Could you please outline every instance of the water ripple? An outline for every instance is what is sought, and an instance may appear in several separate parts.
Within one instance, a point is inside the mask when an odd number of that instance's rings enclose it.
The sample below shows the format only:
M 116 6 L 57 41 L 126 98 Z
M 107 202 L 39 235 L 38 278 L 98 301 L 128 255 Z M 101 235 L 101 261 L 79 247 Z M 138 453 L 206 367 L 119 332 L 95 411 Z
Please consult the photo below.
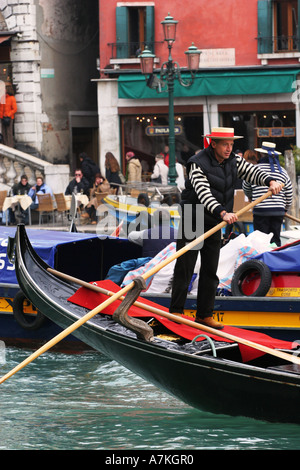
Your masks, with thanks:
M 216 415 L 195 410 L 162 392 L 116 363 L 93 351 L 89 351 L 78 355 L 70 355 L 48 352 L 20 371 L 1 385 L 0 450 L 132 450 L 208 450 L 212 449 L 229 450 L 295 450 L 300 448 L 300 426 L 266 423 L 244 418 L 234 418 L 222 415 Z M 0 364 L 1 376 L 6 373 L 26 358 L 31 352 L 10 347 L 6 352 L 6 364 Z

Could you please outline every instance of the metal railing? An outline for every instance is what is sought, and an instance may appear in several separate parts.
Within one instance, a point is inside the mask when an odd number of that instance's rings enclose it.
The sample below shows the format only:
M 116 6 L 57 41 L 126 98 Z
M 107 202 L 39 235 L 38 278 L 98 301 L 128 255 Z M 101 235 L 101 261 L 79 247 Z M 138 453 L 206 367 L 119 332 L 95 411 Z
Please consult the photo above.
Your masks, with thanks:
M 299 37 L 295 35 L 291 36 L 279 35 L 281 36 L 261 36 L 256 38 L 258 42 L 258 50 L 262 53 L 270 53 L 291 52 L 299 52 Z
M 5 186 L 8 188 L 12 187 L 14 183 L 19 181 L 21 174 L 27 174 L 29 184 L 33 185 L 36 181 L 36 177 L 45 173 L 45 167 L 53 164 L 13 148 L 0 144 L 0 183 L 2 187 Z
M 157 44 L 162 44 L 164 41 L 155 41 L 151 42 L 124 42 L 110 43 L 106 44 L 111 48 L 111 59 L 123 58 L 127 59 L 132 58 L 137 58 L 142 51 L 143 51 L 146 45 L 154 54 L 155 46 Z

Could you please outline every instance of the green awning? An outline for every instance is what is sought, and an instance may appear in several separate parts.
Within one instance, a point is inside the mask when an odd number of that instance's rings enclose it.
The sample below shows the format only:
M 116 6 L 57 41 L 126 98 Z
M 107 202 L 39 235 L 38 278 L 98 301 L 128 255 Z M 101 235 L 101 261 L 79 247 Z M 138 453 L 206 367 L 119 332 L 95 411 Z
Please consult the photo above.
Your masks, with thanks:
M 248 69 L 241 71 L 201 71 L 197 72 L 194 82 L 191 87 L 185 87 L 180 85 L 177 78 L 175 79 L 174 94 L 175 97 L 213 96 L 271 94 L 284 93 L 291 93 L 296 90 L 293 84 L 297 78 L 300 69 L 282 69 L 274 70 Z M 166 98 L 168 96 L 167 92 L 157 93 L 156 90 L 147 87 L 145 77 L 140 74 L 119 75 L 118 84 L 118 88 L 119 98 L 132 99 Z M 188 78 L 188 74 L 183 74 L 183 77 Z

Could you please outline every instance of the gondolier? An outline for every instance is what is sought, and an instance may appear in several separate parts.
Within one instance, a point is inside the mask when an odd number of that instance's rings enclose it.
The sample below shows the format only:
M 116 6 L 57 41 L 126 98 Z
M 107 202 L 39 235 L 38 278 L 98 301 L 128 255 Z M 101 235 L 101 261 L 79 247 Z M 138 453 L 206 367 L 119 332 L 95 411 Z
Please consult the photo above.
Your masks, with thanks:
M 232 212 L 234 199 L 234 191 L 235 183 L 238 178 L 260 186 L 268 186 L 273 194 L 278 194 L 282 187 L 276 180 L 258 167 L 248 162 L 240 156 L 232 152 L 234 141 L 243 137 L 234 135 L 234 128 L 213 128 L 211 134 L 205 136 L 205 148 L 187 161 L 187 176 L 186 187 L 182 194 L 181 206 L 182 210 L 180 235 L 177 240 L 177 251 L 192 240 L 187 238 L 186 233 L 192 231 L 184 229 L 185 221 L 184 212 L 187 204 L 192 205 L 192 220 L 187 222 L 195 233 L 196 226 L 196 209 L 198 204 L 202 204 L 204 208 L 204 232 L 208 231 L 222 220 L 229 224 L 236 222 L 238 217 Z M 198 286 L 197 301 L 196 321 L 214 328 L 221 328 L 224 326 L 212 318 L 216 289 L 218 284 L 217 271 L 221 241 L 221 231 L 219 230 L 204 241 L 203 245 L 200 249 L 201 261 Z M 169 313 L 183 314 L 185 301 L 199 251 L 194 249 L 188 251 L 177 259 L 174 271 L 172 294 Z

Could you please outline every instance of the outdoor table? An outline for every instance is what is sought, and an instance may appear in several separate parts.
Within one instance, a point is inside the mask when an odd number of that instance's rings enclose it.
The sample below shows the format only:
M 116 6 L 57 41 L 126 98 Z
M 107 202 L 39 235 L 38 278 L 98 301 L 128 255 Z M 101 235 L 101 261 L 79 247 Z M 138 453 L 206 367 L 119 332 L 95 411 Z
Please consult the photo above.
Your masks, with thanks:
M 79 193 L 75 195 L 77 206 L 83 205 L 85 208 L 88 203 L 89 203 L 89 199 L 87 195 Z M 65 198 L 67 206 L 67 210 L 70 210 L 71 204 L 72 195 L 65 195 Z
M 31 212 L 30 208 L 32 201 L 31 197 L 27 195 L 16 195 L 12 196 L 7 196 L 4 201 L 2 211 L 3 209 L 3 212 L 7 211 L 11 207 L 14 212 L 16 207 L 18 204 L 24 210 L 29 209 L 29 223 L 31 226 Z M 6 225 L 8 221 L 6 216 L 6 218 Z

